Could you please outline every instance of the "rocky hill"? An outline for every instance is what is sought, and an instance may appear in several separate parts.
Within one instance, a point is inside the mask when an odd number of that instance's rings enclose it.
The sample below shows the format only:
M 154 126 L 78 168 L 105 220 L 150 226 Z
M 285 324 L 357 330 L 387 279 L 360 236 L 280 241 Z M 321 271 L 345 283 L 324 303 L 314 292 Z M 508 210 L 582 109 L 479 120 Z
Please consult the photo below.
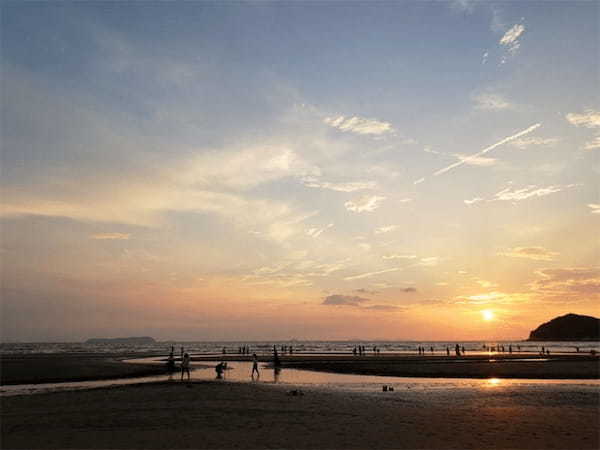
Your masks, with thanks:
M 531 332 L 528 341 L 579 341 L 600 340 L 600 319 L 589 316 L 578 315 L 570 313 L 566 315 L 555 318 L 548 322 L 541 325 Z

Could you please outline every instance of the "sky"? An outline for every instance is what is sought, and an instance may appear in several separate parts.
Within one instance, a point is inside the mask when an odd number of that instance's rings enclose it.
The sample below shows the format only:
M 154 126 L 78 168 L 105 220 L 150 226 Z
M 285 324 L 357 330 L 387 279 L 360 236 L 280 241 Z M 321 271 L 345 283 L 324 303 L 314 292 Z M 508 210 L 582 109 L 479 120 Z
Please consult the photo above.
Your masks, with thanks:
M 0 6 L 1 70 L 1 341 L 78 341 L 92 337 L 147 335 L 163 340 L 399 339 L 430 340 L 523 339 L 541 323 L 568 312 L 600 316 L 600 70 L 599 7 L 594 1 L 460 2 L 2 2 Z

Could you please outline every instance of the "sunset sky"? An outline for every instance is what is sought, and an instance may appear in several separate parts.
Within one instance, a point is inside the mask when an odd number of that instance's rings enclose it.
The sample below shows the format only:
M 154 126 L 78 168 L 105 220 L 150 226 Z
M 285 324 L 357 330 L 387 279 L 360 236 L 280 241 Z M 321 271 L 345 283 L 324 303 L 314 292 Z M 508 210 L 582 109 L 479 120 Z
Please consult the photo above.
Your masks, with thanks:
M 569 312 L 600 316 L 600 29 L 598 2 L 540 2 L 220 2 L 3 2 L 1 6 L 1 201 L 2 341 L 76 341 L 92 337 L 147 335 L 160 339 L 200 340 L 339 339 L 523 339 L 542 322 Z

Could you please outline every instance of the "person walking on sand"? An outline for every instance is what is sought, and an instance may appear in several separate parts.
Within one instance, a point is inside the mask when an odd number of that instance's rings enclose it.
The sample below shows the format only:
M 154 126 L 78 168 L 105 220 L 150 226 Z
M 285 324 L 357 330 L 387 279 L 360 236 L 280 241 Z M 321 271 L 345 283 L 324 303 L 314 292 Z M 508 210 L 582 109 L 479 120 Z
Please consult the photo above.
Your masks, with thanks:
M 251 377 L 254 378 L 254 373 L 256 372 L 258 378 L 260 375 L 258 367 L 258 359 L 256 353 L 254 353 L 253 356 L 253 365 L 252 370 Z
M 172 373 L 173 372 L 175 371 L 175 364 L 174 351 L 174 347 L 172 346 L 167 360 L 167 364 L 166 364 L 168 372 Z
M 184 353 L 182 360 L 182 366 L 181 364 L 182 369 L 181 376 L 181 381 L 183 381 L 184 377 L 184 373 L 188 372 L 187 373 L 188 382 L 190 379 L 190 357 L 188 353 Z

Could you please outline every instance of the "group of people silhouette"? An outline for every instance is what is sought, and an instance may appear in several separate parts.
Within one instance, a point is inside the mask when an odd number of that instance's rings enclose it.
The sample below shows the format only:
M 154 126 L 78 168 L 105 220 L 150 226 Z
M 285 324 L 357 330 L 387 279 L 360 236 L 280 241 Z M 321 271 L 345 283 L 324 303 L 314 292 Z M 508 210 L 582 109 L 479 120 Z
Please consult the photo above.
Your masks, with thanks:
M 459 346 L 457 343 L 454 348 L 455 354 L 457 356 L 465 355 L 466 354 L 466 350 L 464 346 Z M 422 356 L 426 355 L 427 351 L 427 349 L 426 348 L 422 346 L 418 346 L 417 349 L 418 355 L 422 355 Z M 445 348 L 446 356 L 450 356 L 451 351 L 449 346 L 446 346 Z M 430 345 L 429 351 L 431 355 L 434 355 L 435 351 L 434 347 Z
M 353 348 L 352 352 L 354 356 L 362 356 L 367 354 L 367 349 L 366 347 L 362 345 L 358 345 Z M 377 346 L 373 346 L 372 348 L 372 352 L 375 356 L 380 354 L 380 350 Z
M 181 371 L 181 380 L 183 381 L 186 372 L 188 381 L 190 380 L 191 376 L 190 371 L 191 359 L 190 355 L 186 352 L 185 353 L 183 345 L 180 349 Z M 174 352 L 174 346 L 171 346 L 171 350 L 167 359 L 167 364 L 166 364 L 168 372 L 172 375 L 176 370 Z

